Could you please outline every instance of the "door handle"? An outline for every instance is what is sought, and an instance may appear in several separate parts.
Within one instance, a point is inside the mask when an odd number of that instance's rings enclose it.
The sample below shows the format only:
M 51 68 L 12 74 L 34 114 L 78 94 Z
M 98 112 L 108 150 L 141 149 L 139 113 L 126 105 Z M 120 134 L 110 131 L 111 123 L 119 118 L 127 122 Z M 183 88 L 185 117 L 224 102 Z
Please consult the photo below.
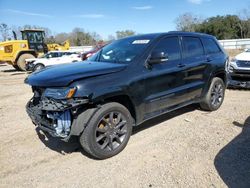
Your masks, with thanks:
M 178 64 L 177 67 L 181 68 L 186 66 L 186 64 Z

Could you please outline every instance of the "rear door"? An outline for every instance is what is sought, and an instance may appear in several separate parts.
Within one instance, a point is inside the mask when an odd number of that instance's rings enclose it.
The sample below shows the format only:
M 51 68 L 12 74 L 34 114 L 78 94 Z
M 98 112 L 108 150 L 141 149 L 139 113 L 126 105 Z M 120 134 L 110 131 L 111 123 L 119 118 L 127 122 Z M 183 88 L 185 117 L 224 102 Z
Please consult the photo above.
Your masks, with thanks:
M 206 83 L 207 77 L 209 73 L 208 70 L 209 63 L 206 58 L 205 55 L 204 49 L 200 38 L 199 37 L 191 36 L 183 36 L 182 39 L 183 52 L 182 73 L 184 78 L 184 82 L 185 86 L 184 85 L 186 95 L 184 96 L 186 101 L 187 100 L 191 100 L 196 98 L 200 96 L 204 87 Z

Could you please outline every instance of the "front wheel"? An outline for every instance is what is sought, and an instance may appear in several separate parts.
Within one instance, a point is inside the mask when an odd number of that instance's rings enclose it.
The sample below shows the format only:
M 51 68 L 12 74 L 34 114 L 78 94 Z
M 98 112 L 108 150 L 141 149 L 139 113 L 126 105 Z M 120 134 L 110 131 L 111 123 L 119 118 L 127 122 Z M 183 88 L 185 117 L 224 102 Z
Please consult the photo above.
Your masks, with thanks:
M 44 68 L 45 66 L 44 65 L 39 63 L 40 64 L 36 64 L 33 69 L 33 72 L 38 71 Z
M 218 77 L 214 77 L 212 81 L 208 91 L 203 100 L 200 104 L 201 108 L 204 110 L 210 111 L 214 111 L 218 109 L 220 109 L 219 108 L 223 102 L 225 93 L 225 85 L 222 79 Z
M 130 113 L 127 108 L 118 103 L 112 102 L 103 105 L 93 116 L 90 120 L 80 137 L 80 142 L 85 151 L 89 153 L 92 156 L 99 159 L 105 159 L 113 156 L 117 154 L 123 150 L 127 144 L 131 134 L 132 130 L 133 119 Z

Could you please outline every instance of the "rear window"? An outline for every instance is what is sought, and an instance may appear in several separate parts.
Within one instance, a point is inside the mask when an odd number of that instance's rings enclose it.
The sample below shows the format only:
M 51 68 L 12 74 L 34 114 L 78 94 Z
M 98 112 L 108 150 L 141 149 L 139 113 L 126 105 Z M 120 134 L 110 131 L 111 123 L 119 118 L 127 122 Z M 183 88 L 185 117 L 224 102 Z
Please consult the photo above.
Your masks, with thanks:
M 184 56 L 186 58 L 195 57 L 204 55 L 204 52 L 202 44 L 199 38 L 193 37 L 183 37 Z
M 204 46 L 206 54 L 220 53 L 219 52 L 221 51 L 217 44 L 216 43 L 213 39 L 205 38 L 203 39 L 202 39 Z

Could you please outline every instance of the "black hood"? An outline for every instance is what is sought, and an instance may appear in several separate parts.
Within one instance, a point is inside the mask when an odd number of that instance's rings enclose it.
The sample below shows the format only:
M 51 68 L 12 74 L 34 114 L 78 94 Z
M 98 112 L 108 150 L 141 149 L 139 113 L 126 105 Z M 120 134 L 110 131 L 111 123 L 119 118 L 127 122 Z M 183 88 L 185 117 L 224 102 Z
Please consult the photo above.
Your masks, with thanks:
M 124 64 L 110 63 L 100 62 L 96 62 L 84 61 L 86 62 L 68 63 L 70 64 L 59 65 L 47 68 L 42 70 L 38 72 L 35 72 L 29 76 L 25 79 L 25 83 L 26 83 L 32 86 L 45 87 L 60 87 L 69 85 L 73 81 L 89 77 L 97 76 L 117 72 L 122 70 L 128 65 Z

